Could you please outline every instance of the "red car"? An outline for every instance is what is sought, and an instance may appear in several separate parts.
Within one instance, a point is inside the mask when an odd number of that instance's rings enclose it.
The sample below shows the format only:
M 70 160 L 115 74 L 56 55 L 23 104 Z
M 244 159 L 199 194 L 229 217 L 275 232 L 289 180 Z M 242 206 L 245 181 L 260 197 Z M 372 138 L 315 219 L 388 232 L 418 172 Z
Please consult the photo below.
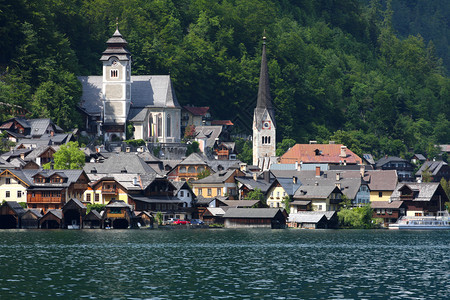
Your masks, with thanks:
M 174 224 L 181 225 L 185 225 L 190 224 L 190 222 L 185 220 L 177 220 L 172 223 Z

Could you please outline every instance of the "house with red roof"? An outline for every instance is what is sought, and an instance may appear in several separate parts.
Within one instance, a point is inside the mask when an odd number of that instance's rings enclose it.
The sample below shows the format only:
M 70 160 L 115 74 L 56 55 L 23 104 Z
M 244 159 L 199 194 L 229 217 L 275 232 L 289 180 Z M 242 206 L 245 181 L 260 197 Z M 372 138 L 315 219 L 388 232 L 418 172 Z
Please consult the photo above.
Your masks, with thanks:
M 321 144 L 312 143 L 308 144 L 296 144 L 283 155 L 281 156 L 280 161 L 281 164 L 317 164 L 340 165 L 357 165 L 362 164 L 362 159 L 345 146 L 341 144 Z
M 209 107 L 183 106 L 182 111 L 182 117 L 181 124 L 182 128 L 186 128 L 189 125 L 199 126 L 206 125 L 211 125 L 211 115 L 209 111 Z

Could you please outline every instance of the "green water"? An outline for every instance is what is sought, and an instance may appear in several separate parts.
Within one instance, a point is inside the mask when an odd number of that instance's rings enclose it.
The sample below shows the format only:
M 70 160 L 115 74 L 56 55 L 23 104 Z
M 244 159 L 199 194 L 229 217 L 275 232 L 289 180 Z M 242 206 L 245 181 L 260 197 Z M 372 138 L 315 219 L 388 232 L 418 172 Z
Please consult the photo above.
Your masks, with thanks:
M 226 298 L 247 299 L 450 299 L 450 231 L 410 231 L 296 230 L 83 230 L 79 231 L 59 230 L 0 230 L 0 299 L 34 298 L 39 299 L 60 298 L 73 299 L 222 299 Z

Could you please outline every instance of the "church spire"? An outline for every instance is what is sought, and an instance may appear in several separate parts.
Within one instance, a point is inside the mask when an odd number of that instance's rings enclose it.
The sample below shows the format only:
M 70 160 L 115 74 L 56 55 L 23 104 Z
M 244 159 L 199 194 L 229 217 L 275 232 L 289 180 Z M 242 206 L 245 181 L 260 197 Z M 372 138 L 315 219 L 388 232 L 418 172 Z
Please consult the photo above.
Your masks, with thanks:
M 272 102 L 270 92 L 269 80 L 267 63 L 266 54 L 266 41 L 265 32 L 264 32 L 262 49 L 262 53 L 260 73 L 259 85 L 257 101 L 257 108 L 266 108 L 272 111 Z

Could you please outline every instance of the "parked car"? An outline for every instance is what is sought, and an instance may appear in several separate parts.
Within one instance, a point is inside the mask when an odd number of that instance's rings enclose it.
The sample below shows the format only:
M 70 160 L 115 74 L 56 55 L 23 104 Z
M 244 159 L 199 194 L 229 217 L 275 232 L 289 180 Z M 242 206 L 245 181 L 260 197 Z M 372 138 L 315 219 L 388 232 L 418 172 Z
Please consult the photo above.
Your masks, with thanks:
M 185 225 L 190 224 L 190 222 L 186 220 L 177 220 L 173 222 L 173 224 L 180 225 Z
M 175 224 L 173 223 L 177 221 L 180 219 L 174 218 L 170 218 L 163 223 L 168 224 Z
M 204 223 L 202 220 L 198 219 L 193 219 L 189 222 L 193 225 L 203 225 Z

